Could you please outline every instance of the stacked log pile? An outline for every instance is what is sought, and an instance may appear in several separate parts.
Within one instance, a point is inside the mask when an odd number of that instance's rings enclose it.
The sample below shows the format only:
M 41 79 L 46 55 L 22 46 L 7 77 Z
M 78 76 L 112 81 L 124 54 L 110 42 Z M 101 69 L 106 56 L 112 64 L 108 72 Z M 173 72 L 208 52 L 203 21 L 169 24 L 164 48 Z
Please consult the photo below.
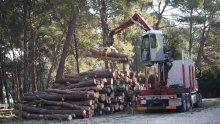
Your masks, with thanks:
M 15 106 L 16 110 L 17 110 L 16 114 L 20 117 L 30 119 L 49 119 L 70 120 L 74 118 L 87 118 L 96 115 L 112 114 L 110 113 L 121 111 L 125 109 L 125 107 L 129 105 L 132 99 L 133 92 L 142 88 L 139 83 L 140 79 L 139 76 L 132 72 L 124 71 L 113 71 L 106 69 L 102 69 L 104 70 L 89 71 L 81 73 L 74 75 L 66 75 L 61 79 L 55 80 L 54 85 L 52 89 L 47 89 L 43 92 L 36 92 L 33 94 L 26 94 L 21 98 L 21 102 Z M 114 62 L 125 63 L 129 63 L 129 58 L 126 54 L 117 53 L 113 51 L 104 50 L 90 49 L 91 54 L 87 55 L 87 56 L 100 59 L 101 60 Z
M 114 72 L 106 69 L 102 70 L 90 71 L 86 72 L 75 75 L 67 75 L 63 78 L 55 81 L 53 89 L 47 89 L 43 92 L 37 92 L 33 94 L 24 94 L 20 103 L 15 106 L 17 110 L 17 115 L 24 118 L 33 119 L 49 119 L 70 120 L 73 118 L 84 118 L 91 117 L 95 115 L 100 115 L 109 114 L 120 111 L 124 110 L 126 106 L 130 103 L 132 97 L 133 91 L 140 89 L 139 80 L 140 79 L 135 73 L 129 72 L 119 72 L 121 71 Z

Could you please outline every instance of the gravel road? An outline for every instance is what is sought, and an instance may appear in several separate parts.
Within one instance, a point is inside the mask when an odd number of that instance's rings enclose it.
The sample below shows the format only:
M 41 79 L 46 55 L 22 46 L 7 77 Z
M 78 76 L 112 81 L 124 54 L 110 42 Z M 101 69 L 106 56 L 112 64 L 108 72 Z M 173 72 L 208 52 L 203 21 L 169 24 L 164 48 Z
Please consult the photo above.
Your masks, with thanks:
M 69 122 L 64 123 L 67 124 L 110 124 L 114 123 L 119 124 L 143 124 L 141 123 L 148 124 L 220 124 L 220 99 L 205 99 L 204 102 L 204 106 L 201 108 L 194 108 L 191 110 L 187 112 L 182 113 L 171 111 L 160 111 L 144 113 L 132 114 L 134 115 L 123 113 L 117 113 L 115 114 L 98 117 L 94 117 L 87 119 L 81 119 L 73 120 Z
M 187 112 L 182 113 L 175 111 L 156 111 L 145 113 L 145 112 L 134 114 L 128 114 L 125 112 L 102 116 L 88 118 L 86 119 L 75 119 L 71 121 L 56 121 L 36 120 L 28 120 L 8 119 L 1 119 L 0 117 L 0 124 L 220 124 L 220 98 L 214 98 L 212 99 L 203 99 L 203 107 L 198 108 L 194 108 L 191 110 Z

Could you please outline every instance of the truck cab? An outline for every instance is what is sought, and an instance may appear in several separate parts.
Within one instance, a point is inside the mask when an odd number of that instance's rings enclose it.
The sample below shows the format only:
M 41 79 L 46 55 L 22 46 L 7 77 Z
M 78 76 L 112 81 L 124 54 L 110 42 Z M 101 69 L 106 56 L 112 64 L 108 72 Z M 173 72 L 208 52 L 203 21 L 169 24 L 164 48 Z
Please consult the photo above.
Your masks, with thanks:
M 141 60 L 142 62 L 147 64 L 151 62 L 152 63 L 160 62 L 165 60 L 167 55 L 166 54 L 164 49 L 164 45 L 163 40 L 162 31 L 158 30 L 150 30 L 146 32 L 145 32 L 143 36 L 142 34 L 141 51 Z

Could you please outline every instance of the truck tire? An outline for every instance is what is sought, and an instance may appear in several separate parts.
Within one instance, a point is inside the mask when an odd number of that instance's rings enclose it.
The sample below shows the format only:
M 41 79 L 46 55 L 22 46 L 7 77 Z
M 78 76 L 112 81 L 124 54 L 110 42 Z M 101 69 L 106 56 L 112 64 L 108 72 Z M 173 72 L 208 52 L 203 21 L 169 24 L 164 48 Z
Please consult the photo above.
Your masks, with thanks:
M 191 109 L 192 107 L 191 98 L 191 94 L 189 93 L 190 94 L 186 94 L 186 101 L 187 107 L 187 111 Z
M 186 112 L 187 110 L 187 99 L 186 94 L 183 94 L 182 97 L 182 104 L 179 109 L 181 113 L 182 112 Z
M 196 96 L 197 102 L 194 104 L 195 105 L 193 106 L 197 108 L 202 106 L 202 98 L 201 94 L 197 93 Z

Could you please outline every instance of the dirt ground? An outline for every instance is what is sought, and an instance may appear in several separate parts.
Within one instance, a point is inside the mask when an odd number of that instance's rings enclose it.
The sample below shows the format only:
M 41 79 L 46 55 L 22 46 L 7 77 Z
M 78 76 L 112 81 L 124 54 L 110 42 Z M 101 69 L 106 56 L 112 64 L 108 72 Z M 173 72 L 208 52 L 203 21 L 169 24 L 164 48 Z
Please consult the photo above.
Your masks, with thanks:
M 200 124 L 220 124 L 220 98 L 214 98 L 212 99 L 203 99 L 203 106 L 199 108 L 194 108 L 191 110 L 187 112 L 182 113 L 175 111 L 155 111 L 144 113 L 146 112 L 142 112 L 134 114 L 129 114 L 125 112 L 102 116 L 95 117 L 84 119 L 75 119 L 71 121 L 61 121 L 63 122 L 57 121 L 36 121 L 38 120 L 20 121 L 14 120 L 5 122 L 0 120 L 0 122 L 9 124 L 10 123 L 17 124 L 15 123 L 30 124 L 36 124 L 34 123 L 43 124 L 48 124 L 46 123 L 53 124 L 110 124 L 114 123 L 121 124 L 142 124 L 140 123 L 149 124 Z
M 182 113 L 174 111 L 156 111 L 150 112 L 144 113 L 146 112 L 134 114 L 121 113 L 117 113 L 112 115 L 108 115 L 100 117 L 95 117 L 87 119 L 79 120 L 75 120 L 68 122 L 64 123 L 67 124 L 89 124 L 87 123 L 96 124 L 94 123 L 101 124 L 110 124 L 114 123 L 121 124 L 141 124 L 139 123 L 149 124 L 190 124 L 188 123 L 195 124 L 220 124 L 220 100 L 219 98 L 217 99 L 204 99 L 203 102 L 204 103 L 203 107 L 199 108 L 194 108 L 191 110 L 187 112 Z

